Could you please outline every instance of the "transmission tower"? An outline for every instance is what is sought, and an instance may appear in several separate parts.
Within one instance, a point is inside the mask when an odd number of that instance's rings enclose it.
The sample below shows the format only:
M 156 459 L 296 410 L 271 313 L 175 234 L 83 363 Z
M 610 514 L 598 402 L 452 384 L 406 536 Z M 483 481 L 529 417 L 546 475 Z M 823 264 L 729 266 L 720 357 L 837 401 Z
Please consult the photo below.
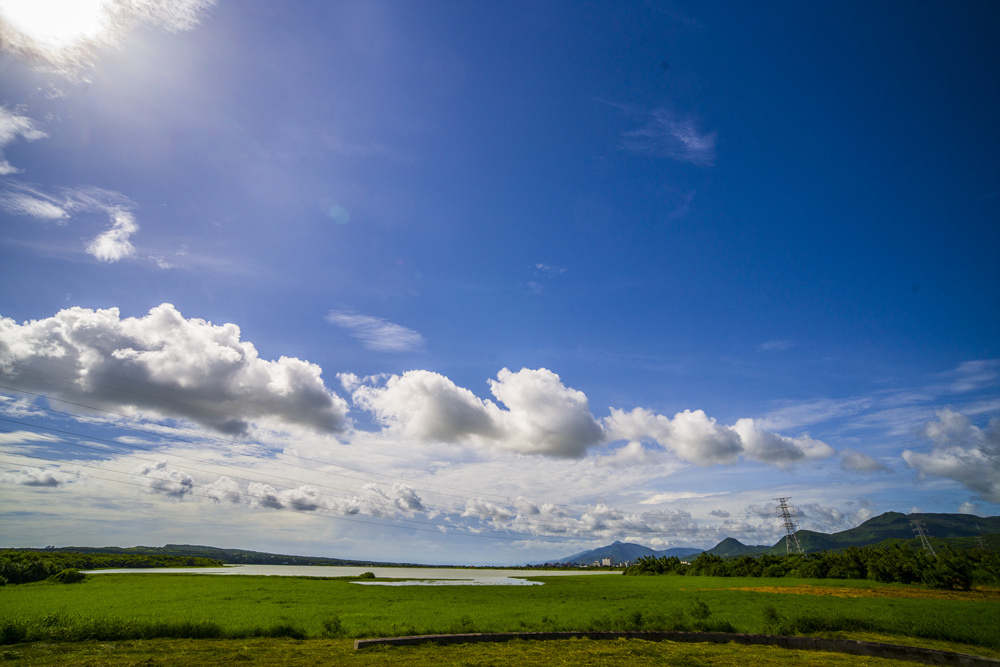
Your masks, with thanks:
M 796 527 L 794 521 L 794 511 L 788 506 L 787 502 L 790 498 L 784 497 L 774 499 L 779 503 L 778 510 L 781 516 L 786 533 L 786 553 L 790 554 L 794 551 L 801 554 L 804 552 L 796 536 Z
M 975 539 L 977 546 L 984 551 L 988 551 L 989 549 L 983 537 L 981 536 L 976 536 Z
M 913 531 L 920 539 L 924 549 L 931 554 L 931 556 L 936 558 L 936 554 L 931 546 L 927 535 L 924 528 L 922 520 L 910 520 L 910 523 L 913 527 Z

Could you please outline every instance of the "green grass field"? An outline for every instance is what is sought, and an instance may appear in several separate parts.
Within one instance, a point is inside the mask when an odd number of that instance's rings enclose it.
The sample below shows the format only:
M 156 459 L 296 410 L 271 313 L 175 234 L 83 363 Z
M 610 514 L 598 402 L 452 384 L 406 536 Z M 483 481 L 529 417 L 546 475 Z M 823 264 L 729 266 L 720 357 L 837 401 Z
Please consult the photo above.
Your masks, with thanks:
M 0 588 L 0 638 L 5 657 L 45 664 L 44 652 L 58 650 L 85 660 L 77 664 L 134 664 L 147 658 L 114 663 L 83 655 L 89 651 L 113 654 L 128 649 L 140 655 L 158 645 L 205 654 L 197 664 L 214 664 L 209 656 L 218 649 L 220 660 L 255 642 L 293 654 L 307 653 L 320 645 L 343 656 L 343 664 L 374 664 L 375 657 L 352 652 L 350 638 L 436 633 L 575 630 L 713 630 L 756 633 L 834 636 L 927 646 L 1000 658 L 1000 596 L 997 592 L 937 593 L 914 587 L 858 581 L 763 579 L 658 576 L 654 577 L 591 576 L 542 578 L 544 586 L 507 587 L 481 586 L 408 587 L 361 586 L 341 579 L 165 574 L 94 574 L 81 584 L 36 583 Z M 613 661 L 615 652 L 640 650 L 663 654 L 667 647 L 647 642 L 573 642 L 514 642 L 519 647 L 482 646 L 393 649 L 396 663 L 428 654 L 463 656 L 454 664 L 507 664 L 501 656 L 510 652 L 510 664 L 517 663 L 516 652 L 555 650 L 540 644 L 559 644 Z M 733 664 L 746 661 L 747 651 L 768 655 L 764 647 L 715 646 L 703 649 L 717 656 L 733 655 Z M 696 649 L 671 644 L 670 656 Z M 311 664 L 304 662 L 264 662 L 243 664 Z

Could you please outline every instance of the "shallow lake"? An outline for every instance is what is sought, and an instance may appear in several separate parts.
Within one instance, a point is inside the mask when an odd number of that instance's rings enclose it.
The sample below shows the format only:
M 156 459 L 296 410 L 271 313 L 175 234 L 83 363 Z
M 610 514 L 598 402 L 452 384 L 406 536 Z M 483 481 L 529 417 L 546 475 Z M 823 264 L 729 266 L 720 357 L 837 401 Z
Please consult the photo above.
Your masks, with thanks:
M 475 568 L 433 568 L 326 566 L 291 565 L 228 565 L 223 567 L 197 568 L 131 568 L 88 571 L 88 574 L 119 573 L 137 574 L 157 573 L 318 577 L 354 577 L 366 572 L 372 572 L 377 579 L 355 583 L 369 585 L 533 585 L 537 582 L 527 582 L 526 577 L 551 576 L 621 574 L 615 571 L 483 569 Z M 404 581 L 378 581 L 379 579 Z

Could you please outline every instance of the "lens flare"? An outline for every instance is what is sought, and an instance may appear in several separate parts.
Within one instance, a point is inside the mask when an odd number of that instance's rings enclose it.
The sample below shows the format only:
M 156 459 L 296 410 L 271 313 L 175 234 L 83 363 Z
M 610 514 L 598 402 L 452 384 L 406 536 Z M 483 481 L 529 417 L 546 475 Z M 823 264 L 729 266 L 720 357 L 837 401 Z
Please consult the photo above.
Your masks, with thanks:
M 34 42 L 38 47 L 52 49 L 68 48 L 85 41 L 97 38 L 108 29 L 110 16 L 107 7 L 109 0 L 0 0 L 0 18 L 8 27 Z

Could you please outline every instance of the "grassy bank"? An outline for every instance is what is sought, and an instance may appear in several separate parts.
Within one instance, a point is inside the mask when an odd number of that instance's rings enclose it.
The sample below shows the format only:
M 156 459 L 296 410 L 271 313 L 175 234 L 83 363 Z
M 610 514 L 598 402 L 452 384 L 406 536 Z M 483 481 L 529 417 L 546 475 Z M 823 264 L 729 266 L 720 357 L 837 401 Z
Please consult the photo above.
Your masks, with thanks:
M 634 640 L 607 641 L 573 640 L 545 642 L 515 641 L 499 644 L 400 647 L 355 651 L 350 640 L 291 640 L 269 639 L 233 640 L 150 640 L 152 641 L 56 643 L 38 643 L 0 647 L 0 659 L 26 667 L 58 664 L 62 667 L 186 666 L 215 667 L 238 665 L 261 667 L 291 667 L 335 664 L 339 667 L 379 667 L 389 664 L 405 667 L 443 667 L 453 665 L 468 667 L 520 667 L 524 665 L 575 665 L 591 667 L 615 667 L 625 664 L 652 664 L 682 667 L 709 665 L 716 667 L 786 667 L 790 664 L 807 667 L 855 667 L 861 664 L 871 667 L 897 667 L 914 664 L 876 658 L 863 658 L 842 654 L 788 650 L 775 647 L 704 644 L 657 643 Z
M 603 576 L 543 578 L 545 586 L 517 587 L 456 586 L 434 587 L 362 586 L 340 579 L 164 574 L 108 574 L 88 577 L 84 583 L 68 585 L 45 582 L 0 588 L 0 641 L 9 645 L 35 641 L 112 641 L 165 638 L 249 640 L 253 638 L 332 639 L 435 633 L 576 630 L 710 630 L 753 633 L 849 636 L 870 632 L 904 643 L 906 638 L 947 641 L 968 647 L 967 652 L 1000 654 L 1000 592 L 938 593 L 915 587 L 859 581 L 715 578 L 709 577 L 639 577 Z

